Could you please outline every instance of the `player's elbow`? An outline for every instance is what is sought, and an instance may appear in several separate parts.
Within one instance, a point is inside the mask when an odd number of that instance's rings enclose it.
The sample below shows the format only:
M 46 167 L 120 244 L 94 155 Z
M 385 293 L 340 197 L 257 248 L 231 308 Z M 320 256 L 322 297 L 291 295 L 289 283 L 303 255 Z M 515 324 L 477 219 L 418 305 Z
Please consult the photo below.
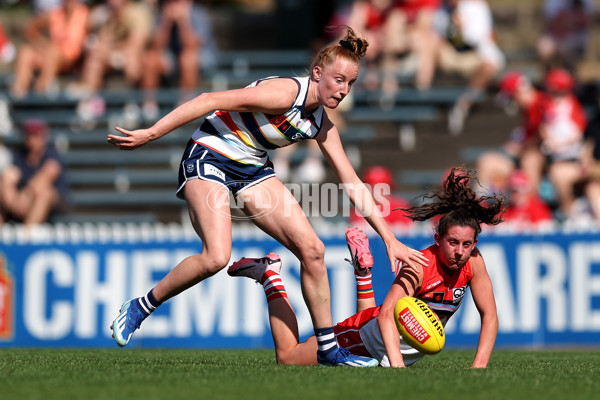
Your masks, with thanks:
M 215 93 L 208 92 L 204 92 L 202 93 L 191 100 L 190 101 L 197 103 L 202 105 L 211 111 L 213 111 L 217 109 L 215 98 L 216 97 Z

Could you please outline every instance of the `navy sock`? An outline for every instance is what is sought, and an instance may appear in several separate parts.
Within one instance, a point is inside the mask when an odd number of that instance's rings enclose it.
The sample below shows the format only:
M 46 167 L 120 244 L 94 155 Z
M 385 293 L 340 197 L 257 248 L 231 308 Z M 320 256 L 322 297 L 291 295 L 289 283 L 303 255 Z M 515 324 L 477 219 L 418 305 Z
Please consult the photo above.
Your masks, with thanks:
M 332 326 L 328 328 L 323 328 L 315 329 L 315 333 L 318 345 L 318 352 L 324 355 L 328 354 L 338 348 L 338 345 L 335 336 L 334 331 Z
M 139 298 L 139 303 L 143 311 L 146 315 L 146 316 L 152 313 L 152 312 L 162 303 L 157 301 L 152 292 L 152 290 L 150 290 L 146 296 L 142 297 Z

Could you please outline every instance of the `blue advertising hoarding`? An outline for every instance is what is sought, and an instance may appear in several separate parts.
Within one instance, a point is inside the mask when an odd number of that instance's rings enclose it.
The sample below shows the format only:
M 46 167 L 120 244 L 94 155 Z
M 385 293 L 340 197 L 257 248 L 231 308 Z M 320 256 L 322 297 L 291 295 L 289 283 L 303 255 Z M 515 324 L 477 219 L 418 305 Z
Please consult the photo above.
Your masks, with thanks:
M 0 243 L 0 347 L 115 347 L 109 327 L 123 301 L 144 294 L 183 258 L 201 251 L 201 243 L 191 236 L 175 240 L 114 240 L 49 241 L 37 243 Z M 494 287 L 500 322 L 497 346 L 523 346 L 534 347 L 586 345 L 600 345 L 600 237 L 596 234 L 553 233 L 542 235 L 515 235 L 481 234 L 478 246 L 483 253 Z M 229 348 L 272 347 L 265 300 L 262 287 L 249 279 L 233 278 L 222 272 L 168 301 L 145 321 L 130 347 L 174 347 Z M 244 256 L 259 257 L 271 251 L 279 253 L 284 262 L 282 277 L 298 319 L 301 337 L 312 335 L 312 325 L 300 291 L 299 264 L 293 255 L 272 239 L 259 235 L 234 235 L 232 261 Z M 352 269 L 344 259 L 349 256 L 344 238 L 341 234 L 323 238 L 331 289 L 333 319 L 340 322 L 355 311 L 355 283 Z M 476 346 L 479 332 L 479 315 L 468 295 L 462 307 L 447 326 L 447 347 Z M 383 300 L 393 278 L 383 243 L 378 237 L 370 237 L 375 261 L 373 281 L 378 304 Z M 431 233 L 398 238 L 413 248 L 424 248 L 433 242 Z

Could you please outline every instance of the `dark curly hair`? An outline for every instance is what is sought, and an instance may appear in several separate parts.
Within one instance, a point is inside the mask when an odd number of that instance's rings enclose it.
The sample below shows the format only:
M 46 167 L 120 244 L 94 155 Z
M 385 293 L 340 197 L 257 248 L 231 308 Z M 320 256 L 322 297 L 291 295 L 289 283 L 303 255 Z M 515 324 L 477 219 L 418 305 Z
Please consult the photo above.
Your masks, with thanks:
M 441 190 L 423 195 L 424 204 L 400 209 L 408 215 L 413 221 L 423 221 L 428 220 L 438 215 L 442 215 L 437 227 L 437 233 L 443 237 L 451 226 L 468 226 L 474 229 L 476 239 L 481 231 L 481 224 L 496 225 L 503 221 L 502 216 L 505 204 L 505 197 L 496 195 L 478 197 L 472 187 L 472 182 L 478 183 L 472 172 L 462 167 L 454 167 L 443 183 Z

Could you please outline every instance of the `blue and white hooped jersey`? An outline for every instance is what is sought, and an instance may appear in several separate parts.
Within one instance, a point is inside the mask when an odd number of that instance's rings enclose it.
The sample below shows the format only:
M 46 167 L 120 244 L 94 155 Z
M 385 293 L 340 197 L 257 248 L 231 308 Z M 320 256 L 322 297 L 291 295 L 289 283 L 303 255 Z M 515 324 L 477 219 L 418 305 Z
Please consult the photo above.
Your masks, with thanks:
M 310 77 L 306 77 L 291 77 L 298 85 L 298 93 L 292 107 L 284 113 L 279 115 L 274 115 L 258 112 L 238 112 L 216 111 L 209 115 L 199 129 L 194 132 L 192 139 L 197 142 L 231 159 L 244 164 L 257 165 L 263 165 L 268 161 L 267 151 L 286 146 L 299 141 L 309 139 L 314 139 L 320 132 L 325 112 L 323 106 L 320 106 L 310 114 L 306 113 L 305 109 Z M 253 82 L 247 87 L 254 87 L 262 81 L 279 77 L 270 77 Z

